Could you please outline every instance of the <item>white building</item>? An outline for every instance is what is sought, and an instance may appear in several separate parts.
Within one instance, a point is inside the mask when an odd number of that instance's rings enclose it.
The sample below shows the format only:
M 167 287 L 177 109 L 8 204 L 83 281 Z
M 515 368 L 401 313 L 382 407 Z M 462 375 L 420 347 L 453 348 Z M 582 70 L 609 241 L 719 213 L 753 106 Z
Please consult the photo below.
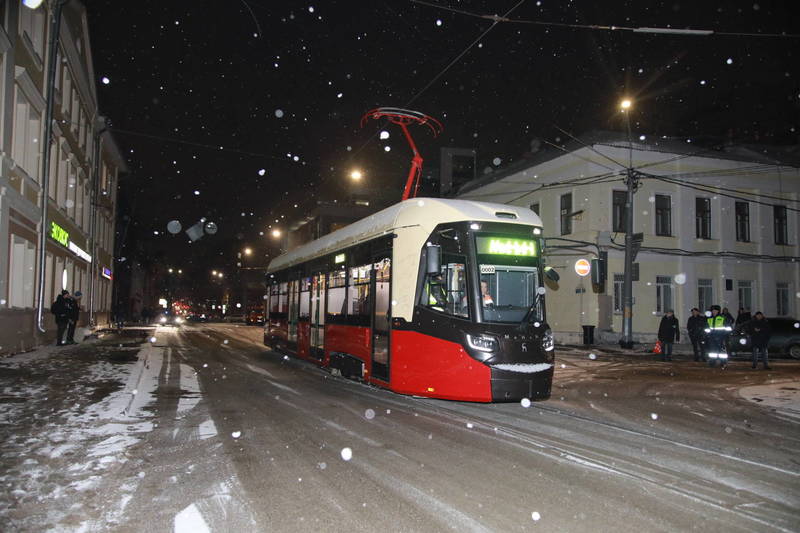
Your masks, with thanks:
M 112 293 L 115 206 L 117 174 L 124 168 L 123 159 L 99 115 L 86 12 L 81 2 L 72 0 L 63 7 L 60 31 L 54 92 L 54 127 L 50 155 L 47 223 L 41 224 L 44 121 L 47 93 L 48 48 L 52 2 L 31 11 L 18 1 L 0 3 L 0 259 L 0 352 L 20 350 L 55 339 L 55 326 L 48 307 L 61 289 L 84 293 L 82 323 L 87 324 L 90 300 L 96 312 L 94 318 L 99 325 L 108 321 Z M 46 334 L 40 334 L 36 325 L 37 283 L 38 268 L 45 268 L 44 303 Z M 44 265 L 39 265 L 37 248 L 43 233 L 46 253 Z
M 623 179 L 630 162 L 640 177 L 633 208 L 634 233 L 643 233 L 642 247 L 637 256 L 638 280 L 633 283 L 633 340 L 651 343 L 657 332 L 661 316 L 672 308 L 684 328 L 692 307 L 707 309 L 712 303 L 728 308 L 735 317 L 740 306 L 764 312 L 766 316 L 797 316 L 800 299 L 800 216 L 800 152 L 766 147 L 725 146 L 718 149 L 704 149 L 685 141 L 665 139 L 628 141 L 619 133 L 595 133 L 561 151 L 546 152 L 463 185 L 456 197 L 528 206 L 542 216 L 547 240 L 547 261 L 562 277 L 548 292 L 548 320 L 560 342 L 579 342 L 584 325 L 596 325 L 595 340 L 617 342 L 621 337 L 623 301 L 625 186 Z M 581 257 L 589 259 L 604 251 L 608 253 L 607 280 L 602 286 L 593 286 L 590 279 L 576 275 L 574 262 Z

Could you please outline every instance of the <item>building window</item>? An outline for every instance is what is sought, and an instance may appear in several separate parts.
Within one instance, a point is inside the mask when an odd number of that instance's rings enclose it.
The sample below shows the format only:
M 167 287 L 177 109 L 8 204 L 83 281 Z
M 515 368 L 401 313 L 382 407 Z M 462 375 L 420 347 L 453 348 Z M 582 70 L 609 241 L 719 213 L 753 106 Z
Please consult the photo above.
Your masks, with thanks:
M 568 193 L 560 196 L 560 217 L 561 235 L 572 234 L 572 193 Z
M 776 315 L 781 316 L 786 316 L 790 315 L 789 301 L 790 303 L 789 294 L 789 282 L 776 282 Z
M 540 216 L 540 205 L 539 203 L 535 203 L 530 205 L 530 209 L 538 216 Z
M 739 280 L 737 283 L 737 287 L 739 307 L 747 309 L 753 309 L 753 283 L 749 280 Z
M 38 55 L 40 61 L 44 56 L 44 32 L 45 18 L 43 13 L 44 9 L 39 10 L 29 9 L 19 9 L 19 31 L 29 39 L 34 52 Z
M 736 232 L 736 240 L 739 242 L 750 242 L 749 202 L 735 202 Z
M 775 244 L 782 245 L 788 245 L 788 229 L 787 210 L 786 206 L 775 205 L 773 208 L 774 224 Z
M 28 308 L 33 307 L 35 259 L 35 245 L 24 238 L 12 234 L 9 280 L 9 306 L 17 308 Z
M 659 236 L 671 236 L 671 200 L 670 196 L 664 195 L 655 195 L 655 234 Z
M 612 231 L 623 233 L 626 231 L 626 213 L 627 191 L 615 191 L 612 192 Z
M 669 310 L 673 310 L 672 289 L 672 278 L 669 276 L 656 276 L 656 311 L 662 314 Z
M 696 214 L 696 238 L 703 239 L 711 239 L 711 198 L 697 197 L 695 210 Z
M 17 164 L 33 179 L 38 181 L 38 166 L 40 145 L 39 141 L 41 122 L 41 117 L 38 111 L 33 107 L 20 88 L 15 86 L 15 101 L 14 124 L 12 143 L 12 156 Z
M 622 313 L 624 308 L 623 296 L 624 284 L 624 275 L 616 273 L 613 276 L 613 305 L 614 313 Z
M 708 310 L 713 303 L 713 279 L 698 279 L 698 308 L 702 311 Z

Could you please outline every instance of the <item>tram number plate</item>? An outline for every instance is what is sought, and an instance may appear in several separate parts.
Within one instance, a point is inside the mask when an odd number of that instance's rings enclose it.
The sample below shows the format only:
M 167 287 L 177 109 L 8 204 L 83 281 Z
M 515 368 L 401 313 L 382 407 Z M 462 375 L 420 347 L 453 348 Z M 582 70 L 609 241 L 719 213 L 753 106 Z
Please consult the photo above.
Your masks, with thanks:
M 480 265 L 480 273 L 483 274 L 495 274 L 496 270 L 494 265 Z

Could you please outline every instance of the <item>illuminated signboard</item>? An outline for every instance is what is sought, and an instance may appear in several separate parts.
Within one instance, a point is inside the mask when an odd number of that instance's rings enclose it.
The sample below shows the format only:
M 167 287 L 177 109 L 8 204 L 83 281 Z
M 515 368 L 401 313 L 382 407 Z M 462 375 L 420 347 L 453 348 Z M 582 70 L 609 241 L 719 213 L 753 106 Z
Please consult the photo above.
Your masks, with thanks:
M 69 233 L 57 224 L 51 221 L 51 230 L 50 235 L 54 240 L 58 242 L 64 246 L 68 246 L 69 240 Z
M 109 268 L 105 267 L 102 267 L 102 271 L 101 272 L 102 276 L 110 280 L 112 279 L 112 272 Z
M 92 259 L 92 256 L 70 240 L 68 232 L 56 223 L 51 221 L 51 226 L 50 237 L 60 244 L 66 247 L 76 255 L 87 262 L 91 263 Z
M 336 264 L 341 263 L 343 263 L 345 260 L 345 254 L 341 253 L 343 254 L 337 254 L 334 259 L 334 260 Z
M 536 243 L 534 240 L 520 239 L 501 237 L 477 237 L 476 240 L 478 254 L 501 255 L 527 257 L 537 257 Z

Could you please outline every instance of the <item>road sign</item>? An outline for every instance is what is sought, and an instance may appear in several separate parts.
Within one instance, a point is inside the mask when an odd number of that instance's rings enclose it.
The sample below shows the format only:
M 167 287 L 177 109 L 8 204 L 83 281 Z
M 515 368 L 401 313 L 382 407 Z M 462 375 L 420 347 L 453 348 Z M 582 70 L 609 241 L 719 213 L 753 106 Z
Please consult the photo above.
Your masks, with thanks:
M 590 272 L 591 266 L 589 261 L 585 259 L 578 259 L 574 265 L 575 271 L 579 276 L 583 277 L 587 276 Z

